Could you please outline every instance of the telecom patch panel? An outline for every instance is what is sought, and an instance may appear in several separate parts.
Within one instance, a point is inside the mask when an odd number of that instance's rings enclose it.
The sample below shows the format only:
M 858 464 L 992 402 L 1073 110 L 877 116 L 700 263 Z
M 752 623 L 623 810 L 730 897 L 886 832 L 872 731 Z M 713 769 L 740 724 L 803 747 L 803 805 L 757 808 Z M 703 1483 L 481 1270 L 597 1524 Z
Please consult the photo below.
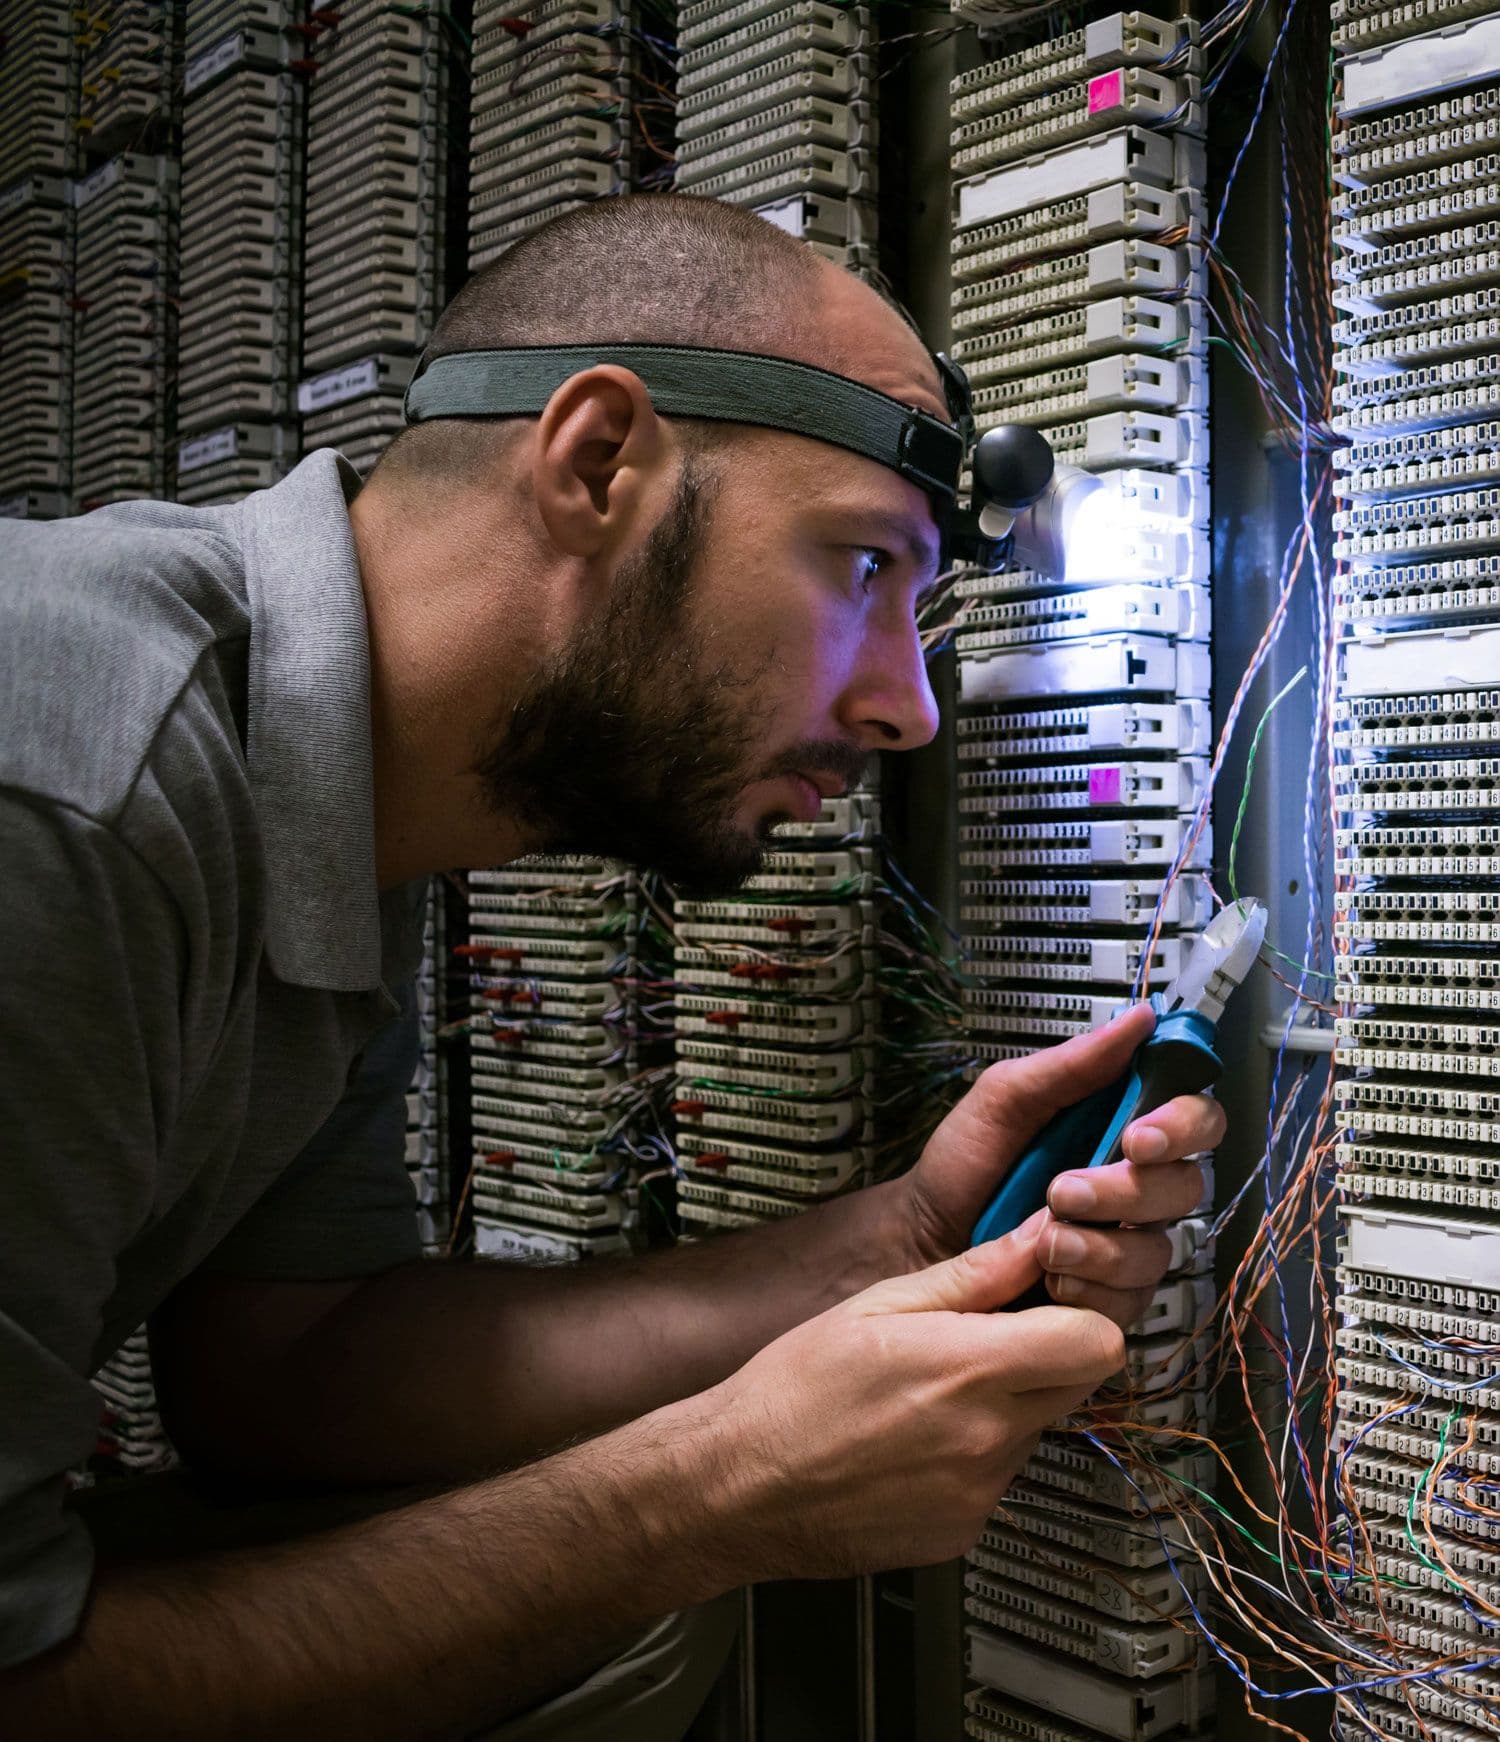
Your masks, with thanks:
M 73 168 L 77 93 L 74 60 L 73 20 L 69 13 L 41 0 L 6 0 L 0 8 L 0 188 L 9 188 L 25 174 L 64 174 Z
M 402 426 L 402 396 L 414 362 L 446 297 L 444 258 L 447 200 L 446 111 L 454 71 L 455 43 L 444 14 L 383 6 L 376 0 L 352 0 L 312 37 L 306 156 L 305 250 L 303 262 L 300 377 L 297 392 L 304 450 L 335 445 L 361 470 L 367 470 Z M 363 252 L 367 270 L 356 273 L 353 262 Z
M 147 1333 L 144 1327 L 131 1335 L 91 1381 L 100 1399 L 100 1419 L 93 1466 L 103 1475 L 141 1474 L 170 1467 L 176 1462 L 176 1455 L 165 1434 L 153 1382 Z
M 183 7 L 175 0 L 99 0 L 90 8 L 76 15 L 80 23 L 73 40 L 79 57 L 80 92 L 75 127 L 89 156 L 132 149 L 154 129 L 170 122 L 175 105 L 180 62 Z
M 1335 50 L 1346 54 L 1368 49 L 1484 14 L 1492 10 L 1491 0 L 1333 0 L 1330 13 Z
M 1168 983 L 1212 908 L 1205 873 L 1213 849 L 1206 813 L 1209 713 L 1205 286 L 1197 248 L 1203 181 L 1194 48 L 1183 24 L 1124 12 L 984 64 L 954 81 L 954 354 L 970 373 L 979 428 L 1019 422 L 1042 428 L 1060 459 L 1100 472 L 1109 502 L 1109 550 L 1088 554 L 1085 581 L 1013 570 L 960 575 L 951 593 L 959 682 L 958 836 L 966 1017 L 975 1071 L 1106 1022 L 1138 992 Z M 1145 1570 L 1160 1583 L 1165 1556 L 1154 1527 L 1131 1522 L 1138 1503 L 1100 1456 L 1051 1435 L 1006 1498 L 966 1577 L 971 1675 L 990 1686 L 970 1694 L 970 1736 L 1178 1735 L 1203 1716 L 1195 1636 L 1128 1598 L 1120 1578 L 1063 1574 L 1051 1550 Z M 1183 1225 L 1168 1281 L 1130 1337 L 1126 1371 L 1139 1409 L 1199 1431 L 1207 1425 L 1195 1336 L 1210 1307 L 1203 1224 Z M 1159 1729 L 1143 1724 L 1134 1683 L 1195 1693 L 1166 1701 Z
M 0 428 L 0 516 L 20 518 L 60 516 L 70 510 L 73 320 L 70 307 L 74 217 L 69 182 L 55 173 L 31 172 L 9 182 L 0 198 L 0 303 L 7 337 L 0 353 L 0 390 L 10 411 Z M 0 62 L 0 81 L 4 81 L 8 60 Z
M 669 1025 L 670 997 L 650 943 L 651 898 L 638 876 L 603 861 L 533 859 L 468 877 L 467 937 L 454 958 L 467 982 L 472 1193 L 477 1251 L 482 1255 L 578 1258 L 625 1248 L 654 1198 L 637 1181 L 643 1171 L 665 1174 L 671 1161 L 661 1126 L 668 1079 L 661 1035 Z
M 0 7 L 0 318 L 6 338 L 0 350 L 0 390 L 8 411 L 0 432 L 0 517 L 53 517 L 70 512 L 72 315 L 70 308 L 74 215 L 68 178 L 74 166 L 77 84 L 70 16 L 66 10 L 34 0 L 6 0 Z
M 1064 143 L 1098 130 L 1097 115 L 1106 110 L 1116 123 L 1149 124 L 1166 121 L 1196 107 L 1197 85 L 1193 78 L 1176 79 L 1130 65 L 1088 81 L 1054 90 L 1015 107 L 960 125 L 953 134 L 955 172 L 967 176 Z
M 1342 1190 L 1336 1444 L 1363 1523 L 1337 1527 L 1382 1585 L 1362 1587 L 1353 1612 L 1388 1635 L 1431 1680 L 1412 1684 L 1405 1711 L 1381 1704 L 1376 1720 L 1383 1734 L 1477 1735 L 1500 1680 L 1476 1651 L 1473 1604 L 1455 1600 L 1454 1571 L 1494 1597 L 1500 1568 L 1466 1499 L 1469 1482 L 1486 1482 L 1500 1433 L 1500 1392 L 1484 1383 L 1490 1363 L 1462 1349 L 1492 1343 L 1499 1181 L 1495 1178 L 1500 940 L 1493 875 L 1500 843 L 1500 690 L 1500 533 L 1489 375 L 1493 365 L 1496 8 L 1460 5 L 1418 8 L 1341 2 L 1335 9 L 1341 100 L 1334 149 L 1338 293 L 1336 423 L 1348 445 L 1336 456 L 1339 658 L 1334 704 L 1334 802 L 1338 1167 Z M 1470 1443 L 1458 1473 L 1442 1475 L 1443 1453 L 1460 1397 Z M 1445 1574 L 1411 1522 L 1430 1528 Z
M 532 0 L 519 6 L 479 0 L 474 13 L 474 79 L 471 92 L 470 268 L 476 271 L 533 228 L 573 205 L 630 189 L 637 124 L 654 137 L 649 115 L 662 113 L 661 101 L 634 81 L 627 11 L 612 0 Z M 669 136 L 669 122 L 657 120 L 662 133 Z
M 222 5 L 195 7 L 189 19 L 183 85 L 181 302 L 177 471 L 179 500 L 200 504 L 231 501 L 282 476 L 298 454 L 296 394 L 301 346 L 301 241 L 305 75 L 293 71 L 295 10 L 288 0 L 226 0 Z
M 167 494 L 172 464 L 169 436 L 177 335 L 175 281 L 178 235 L 178 165 L 164 156 L 130 153 L 114 157 L 73 185 L 76 225 L 72 306 L 74 312 L 71 416 L 73 431 L 73 489 L 76 506 L 84 510 L 110 501 Z
M 749 207 L 838 261 L 860 271 L 873 267 L 876 235 L 873 28 L 869 8 L 799 0 L 789 5 L 755 0 L 698 0 L 679 14 L 677 188 Z
M 879 801 L 869 792 L 826 801 L 815 823 L 785 825 L 761 875 L 736 897 L 676 903 L 672 977 L 677 1003 L 674 1103 L 679 1167 L 678 1211 L 685 1231 L 700 1232 L 788 1215 L 812 1201 L 869 1181 L 873 1160 L 877 1023 L 878 911 L 874 892 Z
M 406 1166 L 413 1188 L 419 1232 L 425 1253 L 441 1252 L 451 1231 L 448 1217 L 446 1069 L 438 1040 L 447 1004 L 446 994 L 447 930 L 442 886 L 435 884 L 426 897 L 423 919 L 423 952 L 414 987 L 420 1042 L 418 1063 L 407 1095 Z

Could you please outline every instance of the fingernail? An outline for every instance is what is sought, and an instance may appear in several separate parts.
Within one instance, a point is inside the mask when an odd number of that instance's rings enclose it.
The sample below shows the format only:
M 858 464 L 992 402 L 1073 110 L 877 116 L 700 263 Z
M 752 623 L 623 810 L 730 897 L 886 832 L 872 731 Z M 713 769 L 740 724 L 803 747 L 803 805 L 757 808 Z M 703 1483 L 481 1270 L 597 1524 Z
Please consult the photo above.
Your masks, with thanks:
M 1082 1293 L 1084 1285 L 1083 1280 L 1073 1275 L 1052 1276 L 1051 1284 L 1054 1297 L 1060 1299 L 1074 1299 Z
M 1055 1215 L 1065 1218 L 1084 1218 L 1093 1210 L 1097 1201 L 1097 1193 L 1093 1184 L 1083 1179 L 1070 1176 L 1063 1176 L 1052 1183 L 1048 1198 L 1049 1206 Z
M 1048 1265 L 1065 1266 L 1079 1262 L 1085 1255 L 1087 1248 L 1086 1238 L 1079 1232 L 1059 1225 L 1053 1232 L 1048 1249 Z
M 1140 1162 L 1154 1162 L 1163 1158 L 1168 1150 L 1169 1144 L 1167 1136 L 1158 1128 L 1145 1125 L 1137 1125 L 1131 1130 L 1129 1148 L 1131 1158 Z

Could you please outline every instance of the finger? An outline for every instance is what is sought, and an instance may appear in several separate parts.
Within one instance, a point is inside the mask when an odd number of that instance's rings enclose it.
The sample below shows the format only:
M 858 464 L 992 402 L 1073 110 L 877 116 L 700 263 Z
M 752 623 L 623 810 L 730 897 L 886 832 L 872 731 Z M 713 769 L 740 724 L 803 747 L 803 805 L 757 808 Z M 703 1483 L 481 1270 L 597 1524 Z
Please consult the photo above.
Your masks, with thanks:
M 1104 1315 L 1125 1330 L 1136 1323 L 1146 1314 L 1155 1295 L 1155 1286 L 1149 1285 L 1134 1288 L 1116 1287 L 1086 1280 L 1076 1275 L 1048 1274 L 1046 1282 L 1050 1295 L 1061 1304 L 1088 1309 Z
M 1157 1229 L 1094 1228 L 1054 1223 L 1039 1232 L 1037 1241 L 1038 1257 L 1049 1275 L 1063 1275 L 1119 1289 L 1154 1287 L 1170 1264 L 1172 1245 L 1166 1234 Z
M 853 1303 L 862 1312 L 910 1312 L 933 1311 L 989 1313 L 1013 1300 L 1040 1279 L 1041 1271 L 1035 1241 L 1047 1214 L 1043 1209 L 1003 1237 L 963 1251 L 951 1259 L 917 1272 L 885 1280 L 864 1291 Z
M 1097 1030 L 1015 1060 L 1003 1061 L 989 1067 L 939 1128 L 944 1147 L 971 1153 L 977 1165 L 993 1168 L 998 1157 L 1015 1157 L 1050 1118 L 1065 1107 L 1109 1085 L 1124 1073 L 1134 1052 L 1149 1035 L 1156 1019 L 1149 1005 L 1137 1005 Z
M 1049 1388 L 1026 1393 L 1015 1399 L 1013 1419 L 1017 1427 L 1038 1435 L 1080 1409 L 1087 1399 L 1099 1388 L 1096 1384 Z
M 1148 1223 L 1173 1220 L 1192 1214 L 1202 1201 L 1206 1183 L 1197 1163 L 1182 1161 L 1144 1166 L 1126 1160 L 1101 1168 L 1075 1171 L 1057 1176 L 1048 1189 L 1048 1207 L 1058 1219 L 1079 1222 Z
M 1122 1152 L 1130 1159 L 1141 1164 L 1151 1164 L 1178 1159 L 1215 1148 L 1225 1135 L 1227 1117 L 1221 1104 L 1210 1096 L 1199 1094 L 1176 1098 L 1131 1124 L 1123 1134 Z
M 988 1376 L 1010 1392 L 1024 1392 L 1081 1386 L 1090 1391 L 1118 1371 L 1124 1360 L 1124 1339 L 1119 1326 L 1099 1313 L 1048 1305 L 977 1321 L 973 1333 L 975 1352 L 989 1354 L 984 1363 Z

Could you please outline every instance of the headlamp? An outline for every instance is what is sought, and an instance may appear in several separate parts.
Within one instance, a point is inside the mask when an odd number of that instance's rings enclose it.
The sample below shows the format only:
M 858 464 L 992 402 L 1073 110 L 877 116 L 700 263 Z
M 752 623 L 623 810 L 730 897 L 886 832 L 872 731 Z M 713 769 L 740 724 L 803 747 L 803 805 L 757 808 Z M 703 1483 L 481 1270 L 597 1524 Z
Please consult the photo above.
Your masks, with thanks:
M 974 511 L 980 536 L 992 542 L 1011 538 L 1011 553 L 1017 565 L 1052 579 L 1066 579 L 1084 540 L 1085 521 L 1099 521 L 1099 511 L 1105 507 L 1100 478 L 1071 465 L 1057 465 L 1049 443 L 1040 431 L 1025 425 L 1002 425 L 988 431 L 977 441 L 972 458 Z
M 659 413 L 770 428 L 829 443 L 885 465 L 927 493 L 943 536 L 944 562 L 993 560 L 999 544 L 1011 536 L 1018 559 L 1045 573 L 1059 573 L 1074 506 L 1098 481 L 1072 467 L 1056 468 L 1046 439 L 1025 425 L 1002 426 L 975 442 L 970 390 L 965 372 L 942 353 L 936 356 L 951 423 L 837 373 L 769 355 L 696 347 L 625 343 L 503 348 L 455 352 L 420 361 L 405 395 L 404 416 L 409 425 L 439 418 L 539 417 L 556 390 L 580 371 L 603 364 L 627 367 L 642 381 Z M 959 509 L 960 479 L 972 445 L 974 486 L 972 507 Z

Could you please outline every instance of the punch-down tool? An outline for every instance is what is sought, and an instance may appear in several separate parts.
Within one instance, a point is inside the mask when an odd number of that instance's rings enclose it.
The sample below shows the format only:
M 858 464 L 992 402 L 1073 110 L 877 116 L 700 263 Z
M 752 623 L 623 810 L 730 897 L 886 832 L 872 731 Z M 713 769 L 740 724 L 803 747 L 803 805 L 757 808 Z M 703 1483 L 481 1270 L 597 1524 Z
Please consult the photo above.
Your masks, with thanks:
M 1105 1165 L 1120 1159 L 1122 1134 L 1130 1122 L 1180 1095 L 1196 1093 L 1215 1083 L 1224 1068 L 1215 1048 L 1217 1024 L 1233 991 L 1246 977 L 1263 943 L 1268 912 L 1261 902 L 1246 899 L 1227 905 L 1203 931 L 1181 972 L 1165 991 L 1151 996 L 1158 1023 L 1117 1082 L 1057 1114 L 1009 1173 L 974 1228 L 972 1244 L 977 1245 L 1011 1231 L 1044 1205 L 1051 1180 L 1064 1171 Z

